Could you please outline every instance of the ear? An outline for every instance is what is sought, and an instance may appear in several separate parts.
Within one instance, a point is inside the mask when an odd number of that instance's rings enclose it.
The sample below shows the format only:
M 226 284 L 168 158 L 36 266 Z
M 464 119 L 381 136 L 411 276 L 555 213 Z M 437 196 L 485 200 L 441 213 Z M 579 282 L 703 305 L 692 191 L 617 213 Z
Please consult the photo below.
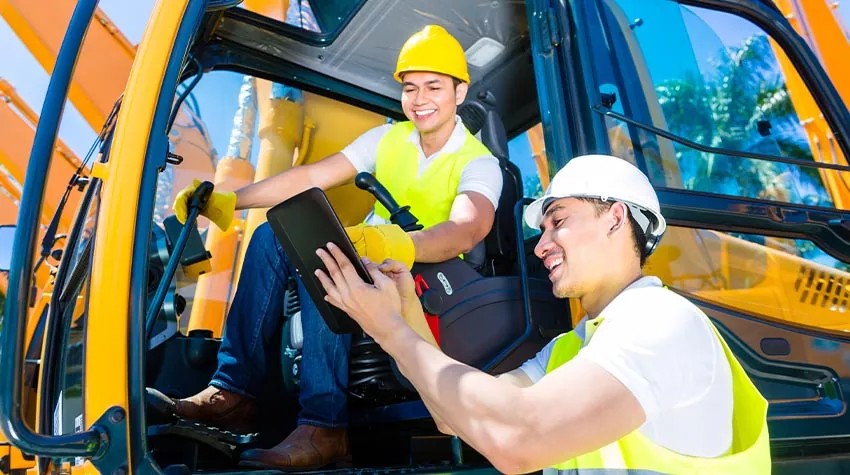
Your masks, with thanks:
M 628 219 L 628 211 L 625 204 L 621 202 L 617 202 L 612 205 L 609 211 L 610 218 L 612 223 L 608 233 L 610 235 L 625 227 L 625 224 Z
M 455 88 L 456 102 L 456 106 L 460 106 L 464 101 L 468 92 L 468 83 L 462 82 Z

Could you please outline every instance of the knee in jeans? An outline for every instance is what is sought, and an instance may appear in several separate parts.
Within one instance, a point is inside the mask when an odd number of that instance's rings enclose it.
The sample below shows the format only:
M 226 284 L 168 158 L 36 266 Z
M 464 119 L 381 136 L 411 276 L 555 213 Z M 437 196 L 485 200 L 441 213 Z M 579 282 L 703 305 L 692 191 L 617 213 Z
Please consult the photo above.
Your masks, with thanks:
M 264 222 L 257 227 L 254 231 L 251 238 L 251 244 L 264 246 L 270 244 L 276 243 L 277 241 L 269 223 L 268 222 Z
M 256 247 L 259 249 L 270 250 L 276 250 L 281 253 L 283 252 L 282 248 L 268 222 L 264 222 L 256 228 L 252 235 L 249 246 Z

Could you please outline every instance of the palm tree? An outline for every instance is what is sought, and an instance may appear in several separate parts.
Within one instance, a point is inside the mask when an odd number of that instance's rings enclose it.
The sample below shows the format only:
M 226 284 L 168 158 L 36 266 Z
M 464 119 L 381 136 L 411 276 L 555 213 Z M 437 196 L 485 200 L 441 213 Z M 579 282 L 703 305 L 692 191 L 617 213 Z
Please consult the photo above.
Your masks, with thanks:
M 670 130 L 676 134 L 713 147 L 756 152 L 814 161 L 806 136 L 797 116 L 785 85 L 785 80 L 766 35 L 758 34 L 750 37 L 738 48 L 721 48 L 716 57 L 709 59 L 710 75 L 693 73 L 684 77 L 666 81 L 657 86 L 659 101 Z M 701 152 L 682 146 L 674 145 L 685 188 L 695 190 L 827 207 L 833 205 L 817 169 L 754 159 L 745 159 Z M 810 241 L 792 240 L 791 244 L 800 256 L 846 270 L 847 266 L 831 258 Z M 761 236 L 733 234 L 756 243 L 761 240 Z M 765 122 L 770 124 L 769 134 L 762 133 Z
M 778 67 L 766 35 L 759 34 L 749 37 L 739 48 L 721 49 L 716 56 L 708 61 L 712 71 L 711 75 L 692 73 L 681 78 L 666 81 L 657 86 L 659 101 L 671 132 L 714 147 L 764 153 L 814 161 L 807 140 L 785 86 L 785 79 Z M 823 206 L 833 206 L 816 169 L 772 162 L 705 153 L 676 145 L 677 157 L 683 176 L 684 186 L 689 189 Z M 762 128 L 769 123 L 769 134 Z

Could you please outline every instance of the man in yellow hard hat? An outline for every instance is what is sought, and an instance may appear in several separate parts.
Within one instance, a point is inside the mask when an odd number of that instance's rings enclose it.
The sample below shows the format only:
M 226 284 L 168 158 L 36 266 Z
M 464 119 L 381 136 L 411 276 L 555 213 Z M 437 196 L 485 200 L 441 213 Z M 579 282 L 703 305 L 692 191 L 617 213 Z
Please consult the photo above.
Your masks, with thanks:
M 343 150 L 313 164 L 296 167 L 232 193 L 215 193 L 203 213 L 222 229 L 228 229 L 235 209 L 271 207 L 312 186 L 327 189 L 349 182 L 361 171 L 372 172 L 401 205 L 408 205 L 425 229 L 409 233 L 390 223 L 388 211 L 378 203 L 363 224 L 346 229 L 359 254 L 378 263 L 389 257 L 411 267 L 414 262 L 441 262 L 471 251 L 490 231 L 503 184 L 498 160 L 467 130 L 455 112 L 465 98 L 470 80 L 463 48 L 443 27 L 431 25 L 412 35 L 401 48 L 394 77 L 402 84 L 401 106 L 408 121 L 380 126 L 365 132 Z M 274 335 L 281 325 L 284 289 L 288 278 L 297 275 L 267 223 L 253 233 L 241 274 L 241 278 L 227 321 L 218 358 L 219 366 L 207 389 L 189 398 L 172 401 L 172 412 L 181 417 L 204 421 L 242 432 L 254 429 L 257 399 L 268 395 L 268 378 L 278 377 L 273 365 L 279 358 Z M 347 434 L 347 399 L 349 335 L 334 334 L 326 325 L 303 286 L 299 284 L 304 339 L 299 400 L 301 407 L 297 428 L 280 444 L 269 450 L 250 450 L 243 453 L 241 464 L 286 469 L 315 469 L 346 459 L 350 455 Z M 185 219 L 188 198 L 194 190 L 196 184 L 182 191 L 173 207 L 179 219 Z M 433 340 L 426 325 L 420 333 Z

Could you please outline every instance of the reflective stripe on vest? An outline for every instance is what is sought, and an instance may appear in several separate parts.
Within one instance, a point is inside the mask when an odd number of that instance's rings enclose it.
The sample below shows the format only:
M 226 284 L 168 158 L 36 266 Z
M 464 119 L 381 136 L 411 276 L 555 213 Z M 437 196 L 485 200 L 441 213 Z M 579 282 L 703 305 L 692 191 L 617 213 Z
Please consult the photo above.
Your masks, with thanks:
M 558 472 L 547 469 L 546 473 L 585 474 L 751 474 L 770 473 L 771 469 L 767 415 L 768 403 L 759 392 L 712 323 L 708 321 L 715 335 L 719 339 L 732 371 L 733 397 L 733 442 L 727 454 L 714 458 L 707 458 L 688 456 L 677 453 L 655 443 L 636 430 L 617 441 L 595 451 L 578 456 L 552 467 Z M 574 331 L 561 335 L 555 343 L 547 365 L 547 374 L 572 359 L 589 340 L 604 319 L 600 317 L 585 323 L 585 340 Z
M 460 149 L 452 153 L 443 153 L 432 162 L 422 176 L 418 176 L 419 164 L 419 153 L 415 145 L 409 140 L 414 130 L 413 124 L 407 121 L 395 124 L 382 138 L 377 146 L 376 169 L 375 176 L 388 190 L 400 206 L 408 205 L 412 213 L 425 228 L 448 220 L 453 202 L 455 198 L 463 169 L 473 159 L 490 155 L 490 151 L 464 127 L 465 140 Z M 383 205 L 375 203 L 375 214 L 389 221 L 389 213 Z

